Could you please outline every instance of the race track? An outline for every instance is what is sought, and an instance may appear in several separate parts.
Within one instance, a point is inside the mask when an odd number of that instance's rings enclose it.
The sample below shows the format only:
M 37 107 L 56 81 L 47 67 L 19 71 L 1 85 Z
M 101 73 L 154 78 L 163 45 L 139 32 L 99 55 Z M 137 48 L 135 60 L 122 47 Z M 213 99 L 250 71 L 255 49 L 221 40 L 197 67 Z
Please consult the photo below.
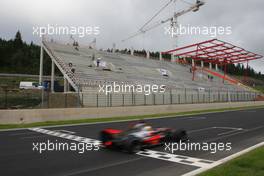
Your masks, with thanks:
M 182 128 L 186 129 L 190 137 L 190 142 L 197 143 L 207 142 L 205 143 L 231 143 L 232 150 L 226 151 L 218 151 L 214 154 L 209 151 L 178 151 L 169 154 L 164 145 L 150 149 L 140 153 L 131 155 L 123 152 L 111 151 L 101 148 L 97 151 L 87 151 L 81 154 L 75 151 L 46 151 L 40 154 L 39 152 L 33 150 L 33 143 L 50 141 L 57 142 L 78 142 L 79 138 L 76 137 L 83 137 L 94 142 L 98 142 L 98 132 L 103 129 L 108 127 L 120 129 L 125 129 L 130 122 L 122 122 L 104 123 L 80 125 L 43 128 L 37 128 L 18 130 L 0 131 L 0 175 L 6 176 L 10 175 L 31 176 L 41 175 L 52 176 L 106 176 L 123 176 L 121 175 L 132 176 L 136 175 L 153 176 L 159 175 L 166 176 L 173 176 L 185 174 L 201 167 L 205 167 L 216 162 L 221 159 L 264 141 L 264 109 L 247 110 L 235 111 L 179 117 L 164 118 L 147 120 L 147 122 L 155 127 L 161 127 Z M 73 139 L 71 135 L 75 136 Z

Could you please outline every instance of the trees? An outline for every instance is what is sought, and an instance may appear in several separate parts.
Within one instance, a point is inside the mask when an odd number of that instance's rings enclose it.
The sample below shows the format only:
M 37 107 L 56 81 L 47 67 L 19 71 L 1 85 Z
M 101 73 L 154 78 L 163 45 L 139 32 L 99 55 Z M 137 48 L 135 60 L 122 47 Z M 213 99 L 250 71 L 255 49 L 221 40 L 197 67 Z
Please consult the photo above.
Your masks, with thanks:
M 6 40 L 0 39 L 0 72 L 3 73 L 11 73 L 32 74 L 39 74 L 39 63 L 40 51 L 40 47 L 32 42 L 29 44 L 23 42 L 21 34 L 19 30 L 15 35 L 14 39 L 8 40 Z M 46 56 L 48 55 L 44 55 L 44 74 L 49 74 L 51 69 L 51 64 L 50 59 Z
M 14 45 L 16 49 L 17 47 L 17 49 L 22 47 L 23 45 L 22 37 L 20 31 L 17 31 L 16 36 L 15 34 Z
M 255 78 L 264 80 L 264 74 L 261 74 L 261 72 L 257 72 L 251 67 L 250 66 L 247 68 L 242 64 L 228 64 L 227 67 L 227 73 L 233 75 L 240 76 L 244 76 L 246 74 L 247 76 Z M 222 69 L 224 72 L 224 67 Z

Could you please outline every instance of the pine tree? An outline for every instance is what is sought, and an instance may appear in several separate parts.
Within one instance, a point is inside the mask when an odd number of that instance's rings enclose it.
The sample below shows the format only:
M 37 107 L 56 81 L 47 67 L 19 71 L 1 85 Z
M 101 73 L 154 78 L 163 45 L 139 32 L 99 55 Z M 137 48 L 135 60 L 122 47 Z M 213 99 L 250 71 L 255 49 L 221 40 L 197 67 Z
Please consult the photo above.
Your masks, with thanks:
M 21 48 L 23 44 L 22 37 L 20 31 L 18 30 L 15 36 L 14 43 L 15 47 L 17 48 Z

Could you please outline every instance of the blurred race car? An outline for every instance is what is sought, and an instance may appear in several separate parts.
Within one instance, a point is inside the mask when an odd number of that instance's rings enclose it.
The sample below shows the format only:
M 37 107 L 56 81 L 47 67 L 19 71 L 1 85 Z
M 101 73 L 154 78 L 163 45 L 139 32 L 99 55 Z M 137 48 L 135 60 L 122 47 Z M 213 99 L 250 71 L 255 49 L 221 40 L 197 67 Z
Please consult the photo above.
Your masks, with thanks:
M 166 142 L 173 142 L 186 141 L 188 140 L 188 136 L 185 130 L 180 129 L 178 130 L 173 129 L 169 128 L 158 128 L 154 129 L 143 121 L 140 121 L 134 125 L 127 130 L 124 131 L 110 128 L 104 130 L 100 132 L 100 140 L 102 141 L 102 145 L 107 148 L 126 150 L 129 153 L 135 153 L 143 149 L 148 148 L 155 146 L 160 145 Z

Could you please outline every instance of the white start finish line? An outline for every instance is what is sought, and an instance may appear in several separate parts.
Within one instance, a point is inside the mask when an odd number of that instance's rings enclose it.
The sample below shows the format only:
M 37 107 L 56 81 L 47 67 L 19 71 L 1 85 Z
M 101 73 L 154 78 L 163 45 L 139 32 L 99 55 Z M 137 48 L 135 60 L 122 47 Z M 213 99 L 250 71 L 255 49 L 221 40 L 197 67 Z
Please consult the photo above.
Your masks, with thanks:
M 87 143 L 91 144 L 100 145 L 101 143 L 101 141 L 89 138 L 78 136 L 72 134 L 66 133 L 62 133 L 60 129 L 60 131 L 53 131 L 40 128 L 30 128 L 29 130 L 37 132 L 44 134 L 45 134 L 57 137 L 66 139 L 74 141 L 83 143 Z
M 186 156 L 173 154 L 158 151 L 150 150 L 145 150 L 137 153 L 135 154 L 142 156 L 148 157 L 161 160 L 172 162 L 183 164 L 197 167 L 201 168 L 208 168 L 214 161 Z M 78 142 L 86 143 L 90 143 L 100 145 L 101 141 L 89 138 L 74 135 L 66 133 L 62 133 L 62 130 L 58 130 L 54 131 L 49 130 L 40 128 L 29 128 L 29 130 L 37 132 L 44 134 L 53 136 L 70 140 Z
M 182 176 L 193 176 L 226 162 L 232 159 L 252 150 L 256 148 L 264 145 L 264 142 L 263 142 L 256 145 L 234 154 L 223 159 L 217 161 L 213 161 L 199 158 L 192 157 L 181 155 L 172 154 L 164 152 L 157 151 L 151 150 L 146 150 L 135 153 L 138 155 L 148 157 L 165 161 L 178 163 L 186 165 L 198 167 L 199 168 L 195 170 L 185 174 Z M 44 134 L 53 136 L 70 140 L 78 142 L 101 145 L 101 141 L 89 138 L 78 136 L 71 134 L 67 133 L 63 133 L 61 132 L 62 130 L 53 131 L 45 129 L 39 128 L 29 128 L 29 130 L 37 132 Z M 232 130 L 242 130 L 240 129 L 229 129 Z M 222 128 L 224 127 L 219 127 Z

